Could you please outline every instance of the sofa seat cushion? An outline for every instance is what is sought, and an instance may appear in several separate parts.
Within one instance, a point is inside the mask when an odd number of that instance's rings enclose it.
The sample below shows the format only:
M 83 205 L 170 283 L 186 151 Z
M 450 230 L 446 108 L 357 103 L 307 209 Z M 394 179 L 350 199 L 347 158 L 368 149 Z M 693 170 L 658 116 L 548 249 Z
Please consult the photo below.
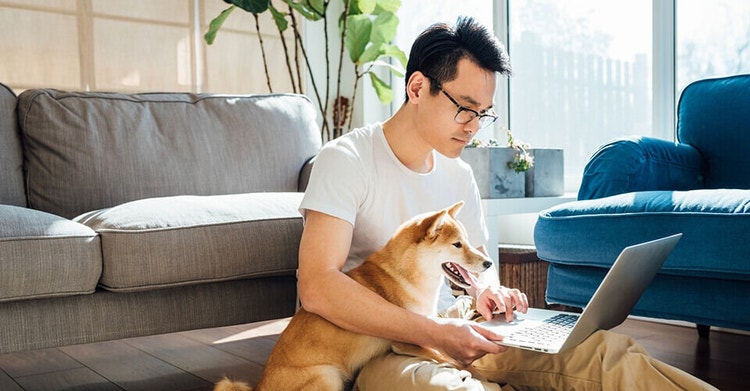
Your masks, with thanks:
M 297 256 L 302 229 L 302 218 L 297 210 L 303 193 L 257 193 L 211 196 L 180 196 L 152 198 L 129 202 L 121 205 L 84 214 L 74 219 L 95 230 L 101 237 L 103 257 L 103 268 L 100 286 L 111 291 L 126 292 L 271 275 L 294 274 L 297 267 Z
M 750 230 L 750 190 L 713 189 L 707 190 L 673 191 L 649 191 L 626 193 L 597 199 L 577 201 L 559 205 L 541 212 L 535 227 L 535 243 L 540 257 L 553 263 L 609 268 L 621 250 L 626 246 L 672 234 L 682 232 L 683 238 L 666 261 L 660 273 L 666 274 L 750 280 L 750 243 L 747 239 L 747 234 Z
M 99 279 L 102 268 L 100 244 L 97 234 L 91 228 L 58 216 L 22 207 L 7 205 L 0 205 L 0 263 L 0 302 L 93 293 Z

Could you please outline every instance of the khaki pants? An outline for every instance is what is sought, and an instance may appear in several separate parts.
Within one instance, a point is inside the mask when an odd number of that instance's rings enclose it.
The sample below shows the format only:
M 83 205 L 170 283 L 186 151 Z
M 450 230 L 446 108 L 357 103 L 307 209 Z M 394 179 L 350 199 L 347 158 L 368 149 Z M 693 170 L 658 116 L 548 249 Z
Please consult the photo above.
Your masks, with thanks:
M 505 352 L 486 356 L 476 361 L 472 366 L 484 379 L 477 378 L 467 371 L 457 369 L 449 365 L 414 357 L 391 353 L 373 360 L 362 369 L 356 381 L 355 388 L 362 391 L 383 390 L 387 391 L 410 390 L 643 390 L 716 390 L 712 386 L 678 369 L 654 359 L 639 345 L 627 336 L 605 331 L 598 331 L 576 347 L 560 354 L 552 355 L 512 348 Z M 471 299 L 467 297 L 460 297 L 456 305 L 441 315 L 456 317 L 470 318 L 474 317 Z

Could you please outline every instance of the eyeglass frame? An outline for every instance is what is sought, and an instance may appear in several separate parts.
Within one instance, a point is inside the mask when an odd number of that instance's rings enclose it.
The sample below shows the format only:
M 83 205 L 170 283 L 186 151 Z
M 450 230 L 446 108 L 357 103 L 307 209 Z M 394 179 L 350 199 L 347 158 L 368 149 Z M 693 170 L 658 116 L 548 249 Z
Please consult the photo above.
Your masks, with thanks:
M 499 117 L 492 108 L 488 109 L 493 113 L 481 113 L 476 110 L 460 104 L 449 94 L 443 89 L 441 84 L 437 79 L 422 72 L 422 74 L 430 80 L 440 92 L 441 92 L 457 107 L 457 111 L 454 117 L 454 121 L 459 124 L 467 124 L 477 118 L 478 120 L 478 126 L 480 130 L 493 124 Z M 462 111 L 467 111 L 473 115 L 468 121 L 460 122 L 457 118 Z M 490 118 L 490 121 L 483 124 L 482 122 L 482 118 Z

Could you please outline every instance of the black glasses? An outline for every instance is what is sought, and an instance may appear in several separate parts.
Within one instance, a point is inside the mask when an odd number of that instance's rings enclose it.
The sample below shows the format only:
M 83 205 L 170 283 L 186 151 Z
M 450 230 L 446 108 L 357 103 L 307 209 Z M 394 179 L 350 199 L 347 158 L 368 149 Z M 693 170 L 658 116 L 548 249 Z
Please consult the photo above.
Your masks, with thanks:
M 445 91 L 437 80 L 432 77 L 425 75 L 436 87 L 439 90 L 457 107 L 457 111 L 454 117 L 454 122 L 461 124 L 467 124 L 475 118 L 478 118 L 478 128 L 481 129 L 491 125 L 496 121 L 498 117 L 493 109 L 488 109 L 485 113 L 481 113 L 475 110 L 460 104 L 450 95 Z

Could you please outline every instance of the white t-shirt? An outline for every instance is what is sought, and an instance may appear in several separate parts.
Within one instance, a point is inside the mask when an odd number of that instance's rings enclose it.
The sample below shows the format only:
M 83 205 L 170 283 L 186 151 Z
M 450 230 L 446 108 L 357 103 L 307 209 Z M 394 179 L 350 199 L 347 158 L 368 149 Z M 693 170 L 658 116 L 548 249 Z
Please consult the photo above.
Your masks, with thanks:
M 488 235 L 481 207 L 480 197 L 470 166 L 460 159 L 452 159 L 433 151 L 434 163 L 432 170 L 427 173 L 417 173 L 404 166 L 393 153 L 384 135 L 381 122 L 353 131 L 326 144 L 315 159 L 309 183 L 299 209 L 304 218 L 306 210 L 315 210 L 347 221 L 354 227 L 351 248 L 344 268 L 344 272 L 361 264 L 366 257 L 383 246 L 403 222 L 421 213 L 443 209 L 461 200 L 465 202 L 457 217 L 466 228 L 471 244 L 476 247 L 484 245 Z M 441 295 L 439 309 L 444 309 L 453 302 L 447 284 Z

